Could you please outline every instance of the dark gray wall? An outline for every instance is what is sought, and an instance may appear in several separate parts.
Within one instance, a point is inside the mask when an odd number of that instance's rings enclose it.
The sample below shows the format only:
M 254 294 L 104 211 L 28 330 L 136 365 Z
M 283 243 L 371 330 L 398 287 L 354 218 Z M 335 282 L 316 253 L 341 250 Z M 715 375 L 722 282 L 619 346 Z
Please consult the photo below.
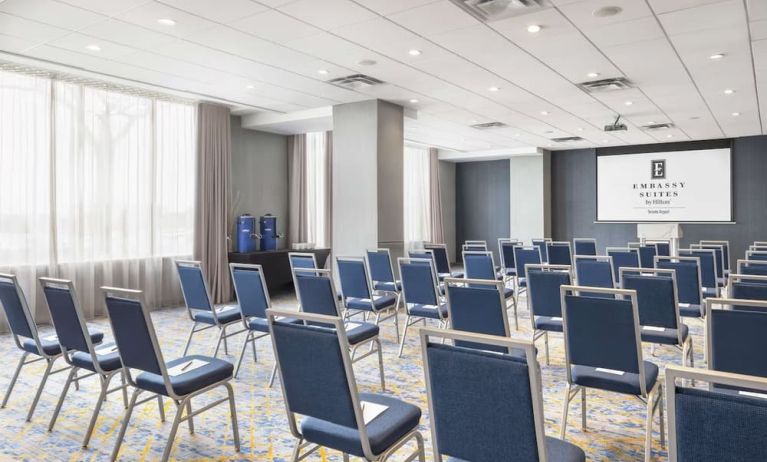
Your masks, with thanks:
M 457 249 L 453 251 L 456 259 L 460 261 L 460 248 L 462 243 L 467 240 L 486 240 L 489 248 L 494 252 L 496 263 L 499 263 L 497 240 L 502 237 L 509 237 L 510 217 L 510 164 L 509 159 L 502 160 L 458 163 L 456 167 L 456 245 Z
M 287 136 L 279 135 L 242 128 L 240 116 L 231 116 L 231 140 L 232 144 L 231 175 L 232 205 L 235 216 L 245 213 L 249 213 L 257 217 L 269 213 L 277 216 L 278 232 L 285 234 L 288 228 L 288 187 Z M 283 239 L 280 243 L 281 247 L 285 247 L 287 241 Z
M 575 237 L 595 237 L 600 250 L 605 246 L 623 245 L 627 242 L 636 240 L 636 224 L 595 224 L 596 190 L 596 149 L 552 152 L 551 166 L 553 239 L 558 240 L 569 240 Z M 742 258 L 749 244 L 756 240 L 767 240 L 767 214 L 764 207 L 767 202 L 767 142 L 767 135 L 732 139 L 733 159 L 733 186 L 734 224 L 683 224 L 683 247 L 703 239 L 714 239 L 729 240 L 734 262 L 735 258 Z M 643 147 L 643 152 L 674 150 L 675 144 L 668 144 Z

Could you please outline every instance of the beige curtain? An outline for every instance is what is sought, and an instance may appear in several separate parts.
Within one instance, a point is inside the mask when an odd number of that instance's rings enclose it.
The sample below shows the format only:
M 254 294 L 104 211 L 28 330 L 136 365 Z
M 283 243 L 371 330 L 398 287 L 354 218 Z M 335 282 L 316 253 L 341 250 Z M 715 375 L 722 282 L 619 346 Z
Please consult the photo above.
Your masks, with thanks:
M 307 182 L 306 159 L 306 134 L 288 136 L 289 191 L 288 244 L 303 242 L 307 241 L 306 204 L 306 186 Z
M 228 269 L 227 240 L 230 193 L 231 140 L 230 121 L 230 111 L 227 107 L 206 103 L 200 103 L 198 111 L 197 180 L 195 211 L 194 252 L 195 259 L 200 260 L 213 298 L 215 303 L 222 303 L 231 300 L 231 285 Z
M 442 205 L 441 201 L 439 169 L 438 150 L 435 148 L 429 148 L 429 181 L 430 189 L 429 193 L 430 207 L 430 217 L 431 239 L 433 243 L 445 243 L 443 224 Z

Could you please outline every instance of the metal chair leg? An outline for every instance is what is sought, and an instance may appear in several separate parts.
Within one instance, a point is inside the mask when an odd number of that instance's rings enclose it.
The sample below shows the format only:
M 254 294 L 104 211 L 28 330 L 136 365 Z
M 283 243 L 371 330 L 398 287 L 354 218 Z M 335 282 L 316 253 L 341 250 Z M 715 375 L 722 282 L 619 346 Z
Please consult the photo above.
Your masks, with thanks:
M 69 374 L 68 373 L 67 379 L 60 395 L 56 406 L 49 422 L 48 433 L 52 431 L 60 411 L 69 388 L 72 382 L 73 378 L 76 374 L 77 369 L 73 367 Z
M 400 339 L 399 322 L 398 310 L 399 302 L 399 298 L 400 296 L 398 294 L 397 299 L 397 303 L 395 304 L 394 311 L 394 319 L 396 338 L 397 343 L 399 343 Z
M 124 407 L 127 408 L 128 404 L 128 398 L 125 373 L 126 372 L 122 371 L 120 373 L 122 388 L 122 394 L 124 403 Z
M 275 361 L 275 363 L 273 366 L 269 381 L 269 387 L 270 389 L 273 385 L 276 377 L 277 371 L 277 364 Z
M 401 359 L 408 329 L 410 325 L 411 317 L 408 313 L 406 320 L 403 332 L 401 339 L 400 344 L 398 355 Z
M 237 378 L 242 362 L 247 346 L 249 342 L 253 341 L 252 332 L 253 331 L 249 331 L 244 342 L 234 373 L 234 378 Z M 255 349 L 254 347 L 254 363 L 255 361 Z
M 25 360 L 29 354 L 28 352 L 24 352 L 21 357 L 13 376 L 10 382 L 7 390 L 1 405 L 0 404 L 0 408 L 5 408 L 10 397 L 12 391 L 22 368 L 25 364 Z
M 44 387 L 50 374 L 53 365 L 56 359 L 46 359 L 47 365 L 44 372 L 43 376 L 39 385 L 35 396 L 29 410 L 26 420 L 27 422 L 31 421 L 33 415 L 39 400 Z
M 571 395 L 571 385 L 568 383 L 565 388 L 565 397 L 563 401 L 563 409 L 560 434 L 560 440 L 565 438 L 567 422 L 569 404 Z
M 102 405 L 105 400 L 111 379 L 113 375 L 105 378 L 103 377 L 99 377 L 100 381 L 101 389 L 97 402 L 95 406 L 82 444 L 83 448 L 87 448 L 99 414 Z
M 192 413 L 193 413 L 191 403 L 191 399 L 189 399 L 186 406 L 187 410 L 188 419 L 187 420 L 188 422 L 188 426 L 190 434 L 194 434 L 195 433 L 193 420 Z
M 379 368 L 382 391 L 386 391 L 385 379 L 384 370 L 384 366 L 382 352 L 382 348 L 380 338 L 376 338 L 375 342 L 377 346 L 377 350 L 379 363 Z
M 581 388 L 581 411 L 582 425 L 582 429 L 585 433 L 587 426 L 587 420 L 586 397 L 586 390 L 585 388 Z
M 160 416 L 160 420 L 164 423 L 166 420 L 164 408 L 164 405 L 162 396 L 158 395 L 157 396 L 158 404 L 158 408 Z
M 226 388 L 229 396 L 230 412 L 232 427 L 234 444 L 236 452 L 240 452 L 240 442 L 238 424 L 236 413 L 236 409 L 233 389 L 230 383 L 224 383 Z
M 665 437 L 664 409 L 664 395 L 662 385 L 660 385 L 659 388 L 658 404 L 659 420 L 660 437 L 661 447 L 665 448 L 666 444 Z
M 652 429 L 654 409 L 655 394 L 654 390 L 650 394 L 647 401 L 646 427 L 645 442 L 645 451 L 644 458 L 645 462 L 649 462 L 651 460 L 652 446 Z
M 197 326 L 197 322 L 194 322 L 188 336 L 182 356 L 186 356 L 188 352 L 189 347 L 191 343 L 192 338 L 195 332 L 195 330 Z
M 546 365 L 549 366 L 550 364 L 549 342 L 549 337 L 548 332 L 547 330 L 544 334 L 545 350 L 546 361 Z
M 138 397 L 142 390 L 136 389 L 132 395 L 127 409 L 126 409 L 122 424 L 114 445 L 110 458 L 111 461 L 114 462 L 117 458 L 127 427 L 129 423 L 132 412 L 135 406 L 136 401 Z
M 229 355 L 228 350 L 228 343 L 226 333 L 227 325 L 226 325 L 221 328 L 222 332 L 221 334 L 223 339 L 224 349 L 224 353 L 227 357 Z
M 185 406 L 185 403 L 181 402 L 182 403 L 177 403 L 177 411 L 173 421 L 166 445 L 161 460 L 163 462 L 167 462 L 170 456 L 171 451 L 174 444 L 175 437 L 178 429 Z

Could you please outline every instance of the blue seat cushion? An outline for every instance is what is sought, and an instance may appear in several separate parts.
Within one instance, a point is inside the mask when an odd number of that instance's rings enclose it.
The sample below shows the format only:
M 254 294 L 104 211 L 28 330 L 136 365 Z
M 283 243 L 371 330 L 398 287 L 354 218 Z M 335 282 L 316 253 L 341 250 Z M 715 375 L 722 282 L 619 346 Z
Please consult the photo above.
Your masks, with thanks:
M 346 331 L 348 343 L 352 346 L 370 339 L 378 335 L 380 331 L 379 326 L 372 323 L 362 322 L 348 322 L 346 325 Z
M 678 345 L 679 343 L 677 329 L 666 328 L 662 331 L 656 330 L 649 330 L 642 328 L 640 330 L 641 341 L 644 342 L 669 345 Z M 689 331 L 688 325 L 680 324 L 679 327 L 681 331 L 682 342 L 687 338 Z
M 400 292 L 402 288 L 400 280 L 395 282 L 376 282 L 373 286 L 374 289 L 378 291 L 395 292 Z
M 241 313 L 238 306 L 230 306 L 232 307 L 227 307 L 216 313 L 219 324 L 227 324 L 241 320 Z M 197 322 L 206 324 L 215 325 L 216 323 L 213 317 L 213 313 L 210 311 L 198 311 L 193 311 L 193 319 Z
M 113 343 L 104 345 L 100 345 L 99 347 L 95 348 L 99 365 L 103 371 L 108 372 L 114 371 L 122 367 L 119 354 L 116 348 L 109 348 L 114 347 Z M 77 367 L 88 370 L 92 372 L 96 372 L 90 353 L 78 351 L 73 353 L 71 356 L 72 364 Z M 103 349 L 113 349 L 115 350 L 101 355 L 98 350 L 102 350 Z
M 556 332 L 563 332 L 563 323 L 561 317 L 539 316 L 535 316 L 534 320 L 535 328 L 539 330 L 549 331 Z
M 263 318 L 253 317 L 248 320 L 248 325 L 249 329 L 258 332 L 269 333 L 268 320 Z M 292 318 L 283 318 L 278 320 L 281 322 L 293 324 L 299 324 L 303 322 L 298 319 Z
M 371 311 L 377 311 L 389 308 L 394 306 L 396 302 L 396 296 L 392 295 L 387 295 L 383 296 L 375 296 L 372 300 L 372 308 L 370 299 L 365 299 L 350 297 L 346 298 L 346 307 L 349 309 Z
M 594 388 L 632 395 L 641 395 L 639 378 L 639 374 L 627 372 L 619 375 L 607 372 L 597 371 L 595 367 L 576 365 L 572 365 L 571 370 L 572 380 L 575 384 L 590 388 Z M 658 366 L 648 361 L 644 361 L 645 382 L 646 390 L 648 393 L 656 383 L 659 371 Z
M 225 360 L 199 355 L 189 355 L 167 362 L 165 367 L 170 368 L 179 364 L 195 359 L 206 362 L 208 364 L 176 376 L 169 376 L 172 388 L 177 395 L 184 396 L 221 381 L 232 378 L 233 372 L 233 364 Z M 144 372 L 135 377 L 136 385 L 141 389 L 167 396 L 166 388 L 162 376 L 148 372 Z
M 701 304 L 681 304 L 680 302 L 679 307 L 680 316 L 685 317 L 691 317 L 698 318 L 702 317 L 701 308 Z
M 365 393 L 359 393 L 360 400 L 386 406 L 386 410 L 367 424 L 366 429 L 372 452 L 376 455 L 381 454 L 399 440 L 418 426 L 421 418 L 421 411 L 418 407 L 389 396 Z M 364 457 L 358 430 L 307 416 L 301 423 L 301 432 L 305 439 L 313 443 L 360 457 Z
M 448 310 L 446 304 L 441 304 L 438 309 L 436 306 L 432 305 L 415 304 L 408 308 L 408 312 L 411 316 L 415 316 L 436 319 L 441 319 L 447 317 Z
M 703 290 L 703 296 L 704 298 L 708 298 L 717 297 L 718 295 L 718 288 L 708 288 L 704 287 Z
M 50 356 L 54 356 L 61 353 L 61 349 L 57 337 L 53 334 L 48 335 L 40 335 L 39 338 L 43 353 Z M 23 350 L 36 355 L 41 355 L 33 339 L 26 338 L 21 341 L 21 346 Z M 100 344 L 103 340 L 104 334 L 98 330 L 89 330 L 92 344 Z
M 584 451 L 579 447 L 566 441 L 557 438 L 545 436 L 546 444 L 547 460 L 554 462 L 586 462 L 586 457 Z

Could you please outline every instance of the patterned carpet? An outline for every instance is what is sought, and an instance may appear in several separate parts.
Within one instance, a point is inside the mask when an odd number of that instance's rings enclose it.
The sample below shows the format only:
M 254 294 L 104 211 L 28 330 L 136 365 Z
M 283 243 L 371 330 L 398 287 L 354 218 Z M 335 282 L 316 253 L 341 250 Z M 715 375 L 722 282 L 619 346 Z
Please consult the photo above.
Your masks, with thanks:
M 3 432 L 0 441 L 0 460 L 48 460 L 91 461 L 108 460 L 124 409 L 119 394 L 112 394 L 102 409 L 89 449 L 82 450 L 81 441 L 99 390 L 95 377 L 84 381 L 79 391 L 70 391 L 53 433 L 47 433 L 47 424 L 66 377 L 66 373 L 56 374 L 49 380 L 32 422 L 25 422 L 26 413 L 44 366 L 37 362 L 23 370 L 8 406 L 0 411 L 0 423 Z M 180 426 L 171 458 L 184 461 L 227 460 L 288 461 L 295 442 L 289 431 L 279 384 L 269 390 L 267 383 L 273 362 L 270 340 L 264 338 L 258 342 L 258 364 L 248 355 L 238 378 L 234 382 L 242 447 L 242 453 L 234 452 L 227 406 L 220 406 L 195 418 L 196 434 L 190 435 L 185 425 Z M 632 397 L 588 391 L 588 429 L 584 433 L 580 427 L 580 399 L 571 404 L 567 439 L 584 449 L 589 460 L 639 461 L 643 456 L 645 405 Z M 411 329 L 402 359 L 397 358 L 397 348 L 392 321 L 387 321 L 382 326 L 387 392 L 419 406 L 424 410 L 421 429 L 427 444 L 427 460 L 432 460 L 425 389 L 416 330 Z M 160 423 L 156 400 L 137 407 L 123 443 L 120 460 L 158 460 L 162 455 L 171 423 Z M 561 335 L 551 335 L 551 366 L 542 366 L 547 435 L 558 436 L 565 380 L 563 341 Z M 191 323 L 184 309 L 176 308 L 156 311 L 152 314 L 166 361 L 180 356 Z M 375 355 L 354 365 L 360 390 L 366 392 L 380 392 Z M 4 393 L 20 354 L 9 335 L 0 337 L 0 351 L 6 359 L 0 378 L 0 392 Z M 681 363 L 681 351 L 671 347 L 659 347 L 653 358 L 647 345 L 643 355 L 661 366 Z M 196 336 L 190 353 L 211 354 L 217 334 L 210 329 Z M 696 365 L 702 363 L 703 339 L 701 321 L 687 319 L 694 340 Z M 514 331 L 511 320 L 512 336 L 530 339 L 531 327 L 523 296 L 520 302 L 520 331 Z M 296 309 L 293 294 L 272 297 L 276 308 Z M 235 361 L 245 334 L 230 339 L 228 360 Z M 666 460 L 666 452 L 659 447 L 657 419 L 655 421 L 654 460 Z M 341 461 L 337 452 L 323 451 L 306 460 Z M 199 409 L 206 401 L 225 396 L 222 389 L 209 398 L 201 396 L 195 406 Z M 107 319 L 97 319 L 92 325 L 109 332 Z M 176 407 L 166 399 L 165 408 L 170 420 Z M 539 360 L 544 361 L 541 341 Z

